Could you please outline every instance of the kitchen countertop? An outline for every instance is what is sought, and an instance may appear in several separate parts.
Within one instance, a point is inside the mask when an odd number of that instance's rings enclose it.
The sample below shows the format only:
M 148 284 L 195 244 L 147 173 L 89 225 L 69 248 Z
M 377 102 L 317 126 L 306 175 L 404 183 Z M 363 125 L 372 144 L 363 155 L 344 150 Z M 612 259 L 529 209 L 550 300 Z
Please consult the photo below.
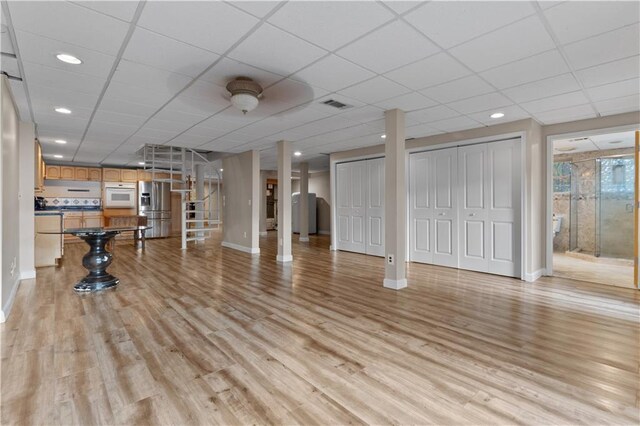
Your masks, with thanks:
M 38 210 L 36 211 L 35 212 L 35 216 L 47 216 L 58 215 L 62 215 L 64 214 L 62 211 L 58 210 Z

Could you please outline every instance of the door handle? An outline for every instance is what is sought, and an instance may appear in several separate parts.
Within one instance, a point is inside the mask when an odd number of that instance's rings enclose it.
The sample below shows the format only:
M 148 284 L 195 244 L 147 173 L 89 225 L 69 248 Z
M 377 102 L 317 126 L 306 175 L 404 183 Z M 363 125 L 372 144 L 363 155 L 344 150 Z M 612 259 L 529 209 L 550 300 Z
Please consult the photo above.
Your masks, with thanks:
M 468 215 L 472 217 L 475 216 L 477 215 L 474 213 L 471 213 Z
M 444 213 L 439 213 L 439 216 L 444 216 L 447 214 L 443 212 Z

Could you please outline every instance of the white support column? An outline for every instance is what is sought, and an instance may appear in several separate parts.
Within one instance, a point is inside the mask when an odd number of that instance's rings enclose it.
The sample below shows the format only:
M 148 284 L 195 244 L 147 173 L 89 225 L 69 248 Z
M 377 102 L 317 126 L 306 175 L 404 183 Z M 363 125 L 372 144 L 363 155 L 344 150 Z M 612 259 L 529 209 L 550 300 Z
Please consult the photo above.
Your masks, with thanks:
M 300 196 L 299 201 L 300 205 L 299 210 L 299 223 L 300 227 L 299 240 L 301 242 L 309 242 L 309 215 L 308 192 L 308 184 L 309 180 L 308 167 L 308 162 L 303 162 L 299 164 L 300 174 Z
M 293 260 L 291 248 L 292 242 L 292 219 L 291 176 L 291 142 L 287 141 L 278 141 L 277 146 L 278 176 L 278 185 L 277 189 L 278 195 L 278 247 L 277 262 L 290 262 Z
M 199 201 L 204 199 L 204 166 L 200 164 L 196 164 L 194 167 L 195 181 L 195 199 Z M 195 212 L 195 219 L 199 220 L 195 223 L 197 227 L 203 227 L 202 219 L 204 218 L 204 213 L 200 210 L 204 210 L 205 204 L 200 202 L 195 203 L 195 208 L 200 211 Z M 204 237 L 204 231 L 195 232 L 197 237 Z
M 385 132 L 386 136 L 385 143 L 385 248 L 386 260 L 384 287 L 398 290 L 407 287 L 406 274 L 406 206 L 405 149 L 405 115 L 403 111 L 398 109 L 385 111 Z
M 267 206 L 266 208 L 267 200 L 267 193 L 266 195 L 267 187 L 267 171 L 261 170 L 260 173 L 260 213 L 259 232 L 260 236 L 267 236 L 266 214 Z

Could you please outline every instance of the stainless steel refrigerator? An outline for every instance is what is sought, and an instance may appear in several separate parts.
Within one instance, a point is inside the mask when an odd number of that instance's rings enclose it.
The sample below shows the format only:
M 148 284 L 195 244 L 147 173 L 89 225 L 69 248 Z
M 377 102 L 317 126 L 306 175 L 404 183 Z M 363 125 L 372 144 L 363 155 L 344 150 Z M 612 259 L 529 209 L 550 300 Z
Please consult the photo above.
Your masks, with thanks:
M 170 183 L 164 182 L 138 181 L 138 197 L 139 195 L 138 210 L 139 215 L 148 216 L 148 225 L 153 228 L 146 232 L 146 238 L 152 238 L 169 237 L 171 232 L 171 200 Z

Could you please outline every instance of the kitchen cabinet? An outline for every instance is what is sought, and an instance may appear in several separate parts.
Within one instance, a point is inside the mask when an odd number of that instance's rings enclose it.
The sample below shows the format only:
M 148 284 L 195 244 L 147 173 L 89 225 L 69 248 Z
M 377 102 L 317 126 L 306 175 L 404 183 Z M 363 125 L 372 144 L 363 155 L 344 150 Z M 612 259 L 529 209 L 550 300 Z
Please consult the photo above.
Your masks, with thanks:
M 45 178 L 48 179 L 54 180 L 55 179 L 61 179 L 61 167 L 56 165 L 46 165 Z
M 77 228 L 91 228 L 104 226 L 104 217 L 102 211 L 73 211 L 64 213 L 64 229 Z M 72 235 L 65 235 L 64 238 L 65 242 L 81 241 L 79 238 Z
M 133 169 L 122 169 L 120 170 L 121 176 L 121 181 L 124 182 L 137 182 L 138 179 L 137 174 L 137 170 Z
M 34 191 L 37 193 L 44 191 L 44 183 L 46 168 L 43 158 L 42 153 L 42 149 L 40 143 L 36 140 L 34 141 L 35 147 L 35 155 L 34 162 L 35 160 L 34 169 L 35 174 L 34 177 Z
M 101 212 L 83 212 L 82 225 L 81 227 L 86 228 L 101 227 L 104 223 L 104 218 Z
M 88 168 L 88 180 L 91 181 L 102 181 L 102 169 L 100 168 Z
M 64 229 L 78 228 L 82 228 L 82 212 L 65 212 L 63 218 Z M 78 237 L 72 236 L 74 235 L 64 234 L 64 242 L 73 241 L 82 241 Z
M 89 169 L 85 167 L 74 167 L 74 180 L 80 180 L 85 181 L 89 180 Z
M 63 242 L 61 234 L 41 234 L 41 232 L 57 232 L 61 231 L 62 225 L 62 216 L 59 214 L 53 214 L 35 215 L 35 267 L 48 266 L 52 266 L 56 265 L 58 259 L 62 257 Z
M 151 181 L 152 179 L 152 173 L 143 169 L 138 169 L 137 172 L 137 177 L 138 181 Z
M 75 178 L 75 168 L 71 166 L 60 166 L 60 179 L 63 180 L 74 180 Z
M 121 180 L 121 171 L 120 169 L 108 168 L 104 168 L 103 167 L 102 172 L 103 181 L 108 182 L 120 182 Z

